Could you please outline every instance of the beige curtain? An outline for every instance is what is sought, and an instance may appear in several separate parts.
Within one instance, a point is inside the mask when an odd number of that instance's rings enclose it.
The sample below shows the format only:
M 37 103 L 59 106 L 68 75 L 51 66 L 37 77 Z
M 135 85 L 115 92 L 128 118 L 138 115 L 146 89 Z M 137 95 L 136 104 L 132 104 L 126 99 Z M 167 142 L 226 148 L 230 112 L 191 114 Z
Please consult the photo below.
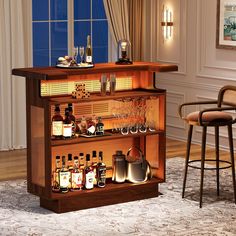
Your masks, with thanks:
M 130 40 L 132 48 L 132 61 L 155 61 L 157 54 L 158 36 L 157 32 L 158 22 L 158 0 L 103 0 L 107 17 L 109 24 L 109 28 L 112 35 L 116 44 L 119 39 L 124 38 Z
M 29 29 L 31 26 L 30 16 L 31 8 L 31 0 L 0 0 L 0 30 L 1 34 L 0 39 L 0 114 L 0 150 L 8 150 L 22 148 L 26 148 L 26 123 L 25 100 L 25 84 L 22 78 L 13 77 L 11 74 L 11 69 L 19 67 L 25 67 L 30 65 L 30 49 L 31 47 L 29 35 L 30 35 Z

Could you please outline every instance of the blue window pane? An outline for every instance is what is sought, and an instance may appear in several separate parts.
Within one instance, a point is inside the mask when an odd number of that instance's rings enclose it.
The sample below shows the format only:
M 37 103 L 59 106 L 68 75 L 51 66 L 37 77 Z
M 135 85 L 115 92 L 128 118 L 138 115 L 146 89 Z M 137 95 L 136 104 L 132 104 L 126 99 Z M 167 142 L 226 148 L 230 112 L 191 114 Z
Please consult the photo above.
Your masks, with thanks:
M 108 45 L 108 25 L 107 21 L 94 21 L 93 24 L 93 47 L 103 47 Z
M 82 19 L 90 19 L 91 17 L 91 1 L 89 0 L 74 0 L 74 18 L 75 20 Z
M 45 22 L 34 22 L 33 25 L 33 49 L 49 49 L 49 23 Z
M 33 65 L 34 67 L 45 66 L 49 66 L 49 50 L 47 49 L 43 49 L 39 50 L 33 50 Z
M 53 50 L 58 49 L 67 49 L 68 45 L 67 30 L 67 22 L 51 22 L 51 47 Z
M 103 3 L 103 0 L 93 0 L 92 5 L 92 17 L 95 19 L 106 19 L 106 16 Z
M 74 22 L 74 42 L 75 46 L 86 46 L 87 42 L 87 35 L 90 35 L 91 33 L 91 25 L 89 21 L 84 21 L 82 22 Z
M 94 63 L 103 63 L 108 61 L 108 47 L 93 47 L 93 57 Z
M 50 2 L 51 20 L 67 20 L 67 0 L 50 0 Z
M 32 3 L 32 15 L 33 21 L 46 20 L 50 19 L 49 18 L 49 5 L 48 0 L 33 0 Z

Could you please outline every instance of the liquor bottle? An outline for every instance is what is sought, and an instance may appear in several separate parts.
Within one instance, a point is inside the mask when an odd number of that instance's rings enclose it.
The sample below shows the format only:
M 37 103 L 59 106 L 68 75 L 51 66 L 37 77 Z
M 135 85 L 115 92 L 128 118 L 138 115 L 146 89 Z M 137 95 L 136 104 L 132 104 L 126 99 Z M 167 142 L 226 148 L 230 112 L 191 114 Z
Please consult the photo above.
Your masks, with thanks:
M 54 110 L 55 112 L 53 117 L 52 118 L 52 137 L 56 139 L 61 139 L 63 134 L 63 118 L 60 114 L 60 107 L 57 103 L 57 105 L 55 105 L 55 110 Z
M 86 165 L 84 171 L 84 184 L 86 189 L 93 189 L 94 187 L 94 182 L 93 184 L 94 178 L 94 174 L 93 169 L 90 164 L 90 154 L 86 154 Z
M 60 164 L 60 156 L 56 156 L 55 168 L 53 172 L 52 179 L 52 191 L 55 192 L 60 192 L 59 182 L 59 178 Z
M 74 115 L 73 114 L 73 108 L 72 103 L 69 103 L 68 105 L 69 117 L 71 121 L 72 125 L 72 136 L 74 137 L 77 130 L 76 124 L 76 120 Z
M 96 130 L 96 126 L 95 128 L 96 125 L 94 121 L 93 122 L 92 118 L 89 118 L 87 121 L 87 135 L 94 135 Z
M 103 164 L 103 153 L 101 150 L 99 153 L 99 161 L 97 165 L 97 186 L 100 187 L 105 187 L 106 183 L 106 166 L 104 162 Z
M 93 63 L 92 54 L 91 39 L 91 38 L 89 34 L 87 37 L 87 44 L 85 54 L 86 52 L 86 63 L 91 64 Z
M 94 182 L 93 180 L 94 185 L 97 185 L 97 152 L 96 151 L 92 151 L 92 167 L 94 174 Z
M 72 155 L 70 152 L 68 155 L 67 164 L 67 168 L 70 173 L 70 179 L 69 183 L 70 182 L 69 186 L 69 190 L 71 188 L 72 174 L 73 168 L 72 159 Z
M 100 117 L 98 117 L 98 123 L 96 125 L 96 134 L 99 135 L 104 135 L 104 124 L 102 122 L 102 118 Z
M 80 153 L 79 156 L 79 167 L 83 172 L 84 170 L 84 166 L 85 168 L 84 161 L 84 153 Z
M 63 137 L 66 138 L 71 138 L 72 136 L 72 123 L 69 115 L 69 111 L 68 108 L 65 108 L 65 118 L 63 124 Z
M 75 156 L 74 159 L 74 164 L 72 172 L 71 181 L 71 191 L 74 191 L 81 190 L 83 186 L 83 172 L 79 167 L 79 163 L 78 156 Z
M 62 167 L 59 172 L 59 180 L 60 192 L 63 193 L 67 193 L 69 191 L 70 179 L 70 173 L 68 169 L 66 167 L 65 160 L 66 162 L 65 158 L 66 160 L 65 156 L 62 156 Z

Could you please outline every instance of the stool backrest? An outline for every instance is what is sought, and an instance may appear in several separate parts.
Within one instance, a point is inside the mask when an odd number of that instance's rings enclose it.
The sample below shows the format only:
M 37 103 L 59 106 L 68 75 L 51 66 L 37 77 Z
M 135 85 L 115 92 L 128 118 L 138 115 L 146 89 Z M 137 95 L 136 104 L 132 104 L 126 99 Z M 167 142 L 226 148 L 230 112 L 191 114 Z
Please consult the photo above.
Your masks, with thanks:
M 219 92 L 218 99 L 218 107 L 221 107 L 223 105 L 236 106 L 236 86 L 227 85 L 227 86 L 222 87 Z

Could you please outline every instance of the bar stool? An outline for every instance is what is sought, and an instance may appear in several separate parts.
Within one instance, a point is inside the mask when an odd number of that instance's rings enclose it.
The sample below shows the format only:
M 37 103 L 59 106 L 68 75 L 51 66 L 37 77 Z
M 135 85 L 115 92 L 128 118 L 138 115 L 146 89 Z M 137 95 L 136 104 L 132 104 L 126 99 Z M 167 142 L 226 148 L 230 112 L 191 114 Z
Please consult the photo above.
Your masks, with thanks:
M 187 144 L 186 156 L 185 161 L 185 169 L 184 174 L 182 194 L 182 198 L 184 198 L 186 182 L 187 178 L 188 167 L 196 168 L 201 170 L 200 193 L 200 199 L 199 203 L 200 209 L 202 206 L 203 183 L 204 175 L 204 170 L 207 169 L 216 170 L 217 192 L 218 197 L 219 195 L 219 170 L 221 169 L 232 168 L 232 177 L 234 196 L 234 201 L 236 205 L 236 188 L 235 175 L 234 152 L 233 143 L 232 126 L 236 121 L 230 114 L 223 111 L 236 111 L 236 86 L 229 86 L 229 85 L 221 88 L 218 95 L 218 99 L 213 101 L 205 101 L 197 102 L 185 103 L 179 106 L 179 114 L 182 119 L 186 121 L 189 125 Z M 192 136 L 193 126 L 201 126 L 203 130 L 202 135 L 202 140 L 201 159 L 197 160 L 189 160 L 191 143 Z M 219 160 L 219 126 L 227 126 L 231 161 Z M 206 139 L 208 126 L 215 127 L 215 149 L 216 159 L 205 159 Z M 193 112 L 189 114 L 185 117 L 182 114 L 183 107 L 188 106 L 199 105 L 202 104 L 215 104 L 215 106 L 211 108 Z M 205 161 L 212 161 L 216 162 L 216 167 L 205 167 Z M 194 165 L 194 162 L 201 162 L 200 167 Z M 222 162 L 227 164 L 223 167 L 218 166 Z

